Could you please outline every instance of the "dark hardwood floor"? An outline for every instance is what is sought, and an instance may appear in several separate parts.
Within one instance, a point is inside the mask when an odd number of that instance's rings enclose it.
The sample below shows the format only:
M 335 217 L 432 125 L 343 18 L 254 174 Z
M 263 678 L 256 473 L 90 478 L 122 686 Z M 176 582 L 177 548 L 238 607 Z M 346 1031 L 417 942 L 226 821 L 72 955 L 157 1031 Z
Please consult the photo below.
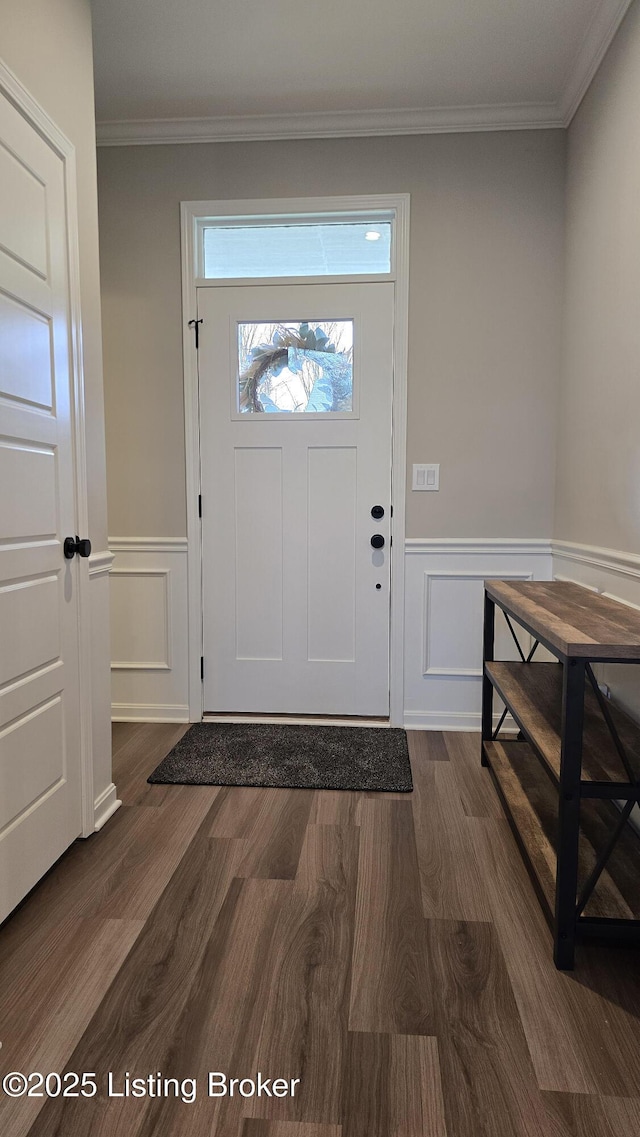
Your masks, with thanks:
M 415 787 L 413 795 L 148 785 L 145 779 L 186 728 L 160 725 L 115 725 L 113 774 L 124 805 L 100 833 L 73 846 L 0 931 L 0 1071 L 95 1073 L 96 1097 L 0 1097 L 1 1137 L 504 1137 L 640 1137 L 640 953 L 600 947 L 579 948 L 576 972 L 559 974 L 552 965 L 550 937 L 488 776 L 479 766 L 479 736 L 409 732 Z M 208 1097 L 208 1072 L 239 1078 L 300 1079 L 293 1096 Z M 172 1096 L 108 1096 L 108 1074 L 115 1092 L 122 1092 L 129 1078 L 197 1079 L 195 1102 Z

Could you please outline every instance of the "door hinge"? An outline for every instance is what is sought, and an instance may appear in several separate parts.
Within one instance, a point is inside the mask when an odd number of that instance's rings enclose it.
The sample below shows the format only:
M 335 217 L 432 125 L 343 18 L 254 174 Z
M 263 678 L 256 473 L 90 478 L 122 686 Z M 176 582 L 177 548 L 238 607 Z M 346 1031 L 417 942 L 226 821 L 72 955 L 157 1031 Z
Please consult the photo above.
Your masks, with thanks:
M 204 656 L 201 656 L 201 667 L 200 665 L 201 681 L 205 680 L 204 679 Z
M 188 326 L 194 328 L 195 338 L 195 347 L 197 351 L 199 347 L 199 325 L 203 323 L 203 319 L 193 319 L 188 322 Z
M 198 514 L 199 518 L 202 518 L 202 496 L 200 493 L 198 496 Z

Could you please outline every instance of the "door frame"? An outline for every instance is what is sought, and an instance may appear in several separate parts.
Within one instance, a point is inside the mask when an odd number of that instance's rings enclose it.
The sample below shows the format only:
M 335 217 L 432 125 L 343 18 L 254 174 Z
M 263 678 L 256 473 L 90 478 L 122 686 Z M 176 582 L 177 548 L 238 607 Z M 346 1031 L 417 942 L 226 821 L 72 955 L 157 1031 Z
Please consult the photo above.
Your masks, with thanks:
M 5 63 L 0 58 L 0 93 L 6 97 L 30 126 L 40 135 L 62 162 L 65 191 L 65 212 L 68 280 L 69 355 L 71 376 L 70 391 L 72 410 L 72 456 L 77 532 L 88 533 L 89 525 L 86 455 L 85 409 L 78 229 L 78 212 L 75 147 Z M 82 837 L 89 837 L 96 827 L 94 793 L 92 692 L 91 683 L 92 662 L 91 643 L 89 579 L 90 564 L 78 558 L 76 598 L 78 625 L 80 761 L 82 818 Z M 107 551 L 101 551 L 91 557 L 93 563 L 111 559 Z
M 390 726 L 402 726 L 404 718 L 404 574 L 409 274 L 409 194 L 181 202 L 182 313 L 187 511 L 189 721 L 200 722 L 204 711 L 201 666 L 203 643 L 202 565 L 201 520 L 199 512 L 200 476 L 200 453 L 198 360 L 193 331 L 188 325 L 197 315 L 197 288 L 208 287 L 290 284 L 394 282 L 394 317 L 392 419 L 392 480 L 390 632 Z M 291 278 L 208 279 L 201 275 L 200 235 L 203 219 L 272 220 L 317 219 L 337 214 L 357 221 L 359 215 L 383 215 L 393 221 L 391 273 L 373 276 L 356 275 Z

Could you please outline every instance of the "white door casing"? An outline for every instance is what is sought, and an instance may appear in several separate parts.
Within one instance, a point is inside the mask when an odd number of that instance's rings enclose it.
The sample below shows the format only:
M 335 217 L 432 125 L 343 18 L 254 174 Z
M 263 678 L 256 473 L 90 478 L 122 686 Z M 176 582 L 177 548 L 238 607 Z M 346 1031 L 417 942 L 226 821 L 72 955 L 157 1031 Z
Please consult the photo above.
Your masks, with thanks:
M 69 233 L 71 148 L 5 68 L 0 68 L 0 481 L 3 491 L 0 497 L 0 920 L 6 916 L 83 829 L 83 789 L 93 807 L 91 777 L 83 781 L 82 740 L 91 728 L 87 707 L 81 705 L 80 650 L 86 650 L 88 629 L 81 629 L 79 614 L 81 582 L 78 560 L 65 561 L 62 549 L 64 536 L 76 534 L 86 503 L 83 498 L 84 479 L 75 457 L 75 431 L 82 427 L 82 408 L 78 406 L 77 314 L 72 299 L 74 233 Z M 63 143 L 64 151 L 50 142 L 53 135 Z
M 198 289 L 200 417 L 203 577 L 204 711 L 227 713 L 386 716 L 389 712 L 389 610 L 394 286 L 393 282 L 241 286 Z M 341 416 L 237 413 L 237 327 L 242 322 L 353 320 L 354 354 L 354 413 Z M 385 548 L 375 551 L 369 540 L 375 532 L 385 537 Z M 384 519 L 374 521 L 370 511 L 375 504 L 384 507 Z
M 404 554 L 405 531 L 409 272 L 410 195 L 400 193 L 347 195 L 326 197 L 241 199 L 185 201 L 181 203 L 181 262 L 183 317 L 184 410 L 185 427 L 188 596 L 188 683 L 189 719 L 193 722 L 201 721 L 204 705 L 200 663 L 203 649 L 202 580 L 202 540 L 199 498 L 201 483 L 201 461 L 197 342 L 190 322 L 197 314 L 197 292 L 205 286 L 214 291 L 233 283 L 244 286 L 248 281 L 222 281 L 204 278 L 203 231 L 215 219 L 253 220 L 269 218 L 278 223 L 329 217 L 335 219 L 385 215 L 393 219 L 392 268 L 386 280 L 394 281 L 393 404 L 392 446 L 392 514 L 390 524 L 393 543 L 389 550 L 391 567 L 390 626 L 390 725 L 402 727 L 404 719 L 404 668 L 405 600 Z M 339 277 L 334 282 L 345 283 L 349 278 Z M 353 282 L 362 283 L 362 277 L 350 277 Z M 316 279 L 318 283 L 329 283 L 325 277 Z M 307 277 L 298 283 L 312 283 Z

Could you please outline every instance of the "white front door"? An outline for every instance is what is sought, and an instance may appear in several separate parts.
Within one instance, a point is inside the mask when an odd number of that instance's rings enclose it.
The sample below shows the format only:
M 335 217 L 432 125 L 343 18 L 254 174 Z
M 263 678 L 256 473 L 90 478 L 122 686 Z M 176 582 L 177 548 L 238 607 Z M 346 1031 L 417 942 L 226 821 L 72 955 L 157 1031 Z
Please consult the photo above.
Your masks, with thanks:
M 0 94 L 0 809 L 0 917 L 2 921 L 81 831 L 81 814 L 78 671 L 77 562 L 63 559 L 63 537 L 75 534 L 74 474 L 71 431 L 73 419 L 69 291 L 64 162 L 5 97 Z
M 277 285 L 198 288 L 199 348 L 203 569 L 204 708 L 206 712 L 381 716 L 389 714 L 389 627 L 393 310 L 393 283 Z

